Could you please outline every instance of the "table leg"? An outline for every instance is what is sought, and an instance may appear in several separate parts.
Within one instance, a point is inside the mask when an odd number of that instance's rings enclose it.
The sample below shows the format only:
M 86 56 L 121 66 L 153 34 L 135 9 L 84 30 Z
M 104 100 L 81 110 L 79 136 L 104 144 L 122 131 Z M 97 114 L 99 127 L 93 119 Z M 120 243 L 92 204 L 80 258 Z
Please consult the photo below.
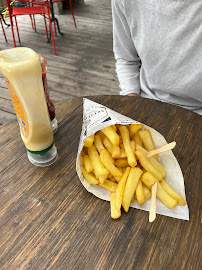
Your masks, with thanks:
M 59 23 L 57 18 L 55 18 L 54 13 L 52 0 L 50 0 L 50 4 L 51 16 L 51 23 L 54 22 L 56 22 L 57 28 L 60 35 L 64 35 L 63 34 L 60 30 L 60 28 Z M 49 30 L 49 37 L 47 42 L 49 43 L 51 40 L 51 33 Z

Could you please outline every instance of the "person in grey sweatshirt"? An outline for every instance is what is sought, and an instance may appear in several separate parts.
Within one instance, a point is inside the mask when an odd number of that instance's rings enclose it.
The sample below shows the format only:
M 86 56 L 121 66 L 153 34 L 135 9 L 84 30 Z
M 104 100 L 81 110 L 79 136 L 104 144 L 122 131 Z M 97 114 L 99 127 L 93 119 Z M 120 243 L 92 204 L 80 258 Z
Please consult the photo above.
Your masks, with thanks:
M 202 0 L 112 0 L 113 32 L 113 48 L 116 61 L 116 70 L 120 85 L 121 90 L 120 95 L 139 95 L 143 97 L 154 99 L 180 106 L 193 111 L 202 115 Z

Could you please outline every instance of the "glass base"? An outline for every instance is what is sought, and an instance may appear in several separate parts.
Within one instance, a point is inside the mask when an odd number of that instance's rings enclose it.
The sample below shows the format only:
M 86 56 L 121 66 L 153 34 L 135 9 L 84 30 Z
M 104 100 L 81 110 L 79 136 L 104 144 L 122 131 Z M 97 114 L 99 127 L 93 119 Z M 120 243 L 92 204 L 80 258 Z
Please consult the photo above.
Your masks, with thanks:
M 58 127 L 58 123 L 56 118 L 55 117 L 52 121 L 51 119 L 51 124 L 53 132 L 54 133 L 57 131 Z
M 44 153 L 39 154 L 29 153 L 31 152 L 27 151 L 28 158 L 31 163 L 37 166 L 44 167 L 44 166 L 48 166 L 52 164 L 56 161 L 58 157 L 57 148 L 56 149 L 55 144 L 53 144 L 52 148 L 48 151 Z

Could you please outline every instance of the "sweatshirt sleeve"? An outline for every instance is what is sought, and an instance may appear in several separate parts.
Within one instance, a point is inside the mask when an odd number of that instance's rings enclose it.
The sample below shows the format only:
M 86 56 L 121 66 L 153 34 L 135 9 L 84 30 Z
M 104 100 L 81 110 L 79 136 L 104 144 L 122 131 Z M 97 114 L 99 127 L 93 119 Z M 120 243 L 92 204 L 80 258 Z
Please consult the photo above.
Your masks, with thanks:
M 116 62 L 116 72 L 118 77 L 119 83 L 121 90 L 120 95 L 126 95 L 132 93 L 140 94 L 140 81 L 139 76 L 140 60 L 138 56 L 133 42 L 131 36 L 130 30 L 124 13 L 124 9 L 120 1 L 121 0 L 112 0 L 112 6 L 113 28 L 113 49 Z

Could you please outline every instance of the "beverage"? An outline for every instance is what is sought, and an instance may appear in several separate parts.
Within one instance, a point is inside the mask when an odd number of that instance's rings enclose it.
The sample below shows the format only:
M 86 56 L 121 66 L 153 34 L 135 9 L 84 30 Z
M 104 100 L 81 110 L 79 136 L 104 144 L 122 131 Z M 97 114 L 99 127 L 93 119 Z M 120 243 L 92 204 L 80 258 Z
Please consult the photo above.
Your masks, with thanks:
M 54 143 L 53 133 L 45 97 L 43 85 L 41 78 L 42 78 L 41 64 L 37 53 L 28 48 L 16 48 L 5 50 L 0 52 L 0 69 L 4 76 L 16 114 L 20 129 L 22 139 L 26 147 L 29 160 L 34 164 L 40 166 L 46 166 L 52 164 L 57 158 L 57 150 Z

